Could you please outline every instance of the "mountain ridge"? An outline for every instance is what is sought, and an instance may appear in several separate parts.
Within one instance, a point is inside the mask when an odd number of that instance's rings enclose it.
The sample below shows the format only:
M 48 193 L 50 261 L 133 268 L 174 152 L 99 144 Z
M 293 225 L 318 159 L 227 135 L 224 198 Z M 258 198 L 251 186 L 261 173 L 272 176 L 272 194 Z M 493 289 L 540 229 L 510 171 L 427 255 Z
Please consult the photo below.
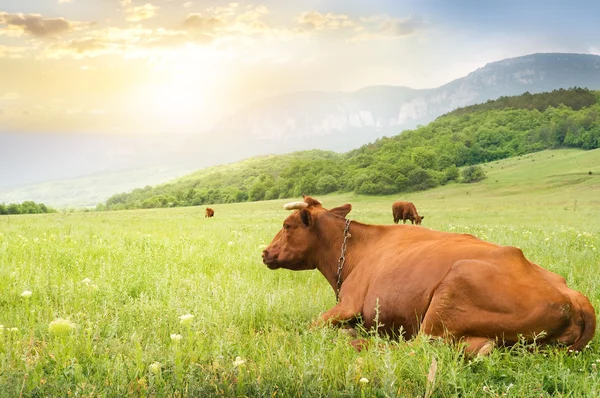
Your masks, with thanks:
M 217 124 L 212 132 L 232 136 L 246 134 L 251 142 L 268 144 L 273 140 L 283 144 L 293 142 L 301 149 L 309 149 L 297 141 L 319 137 L 319 149 L 343 151 L 388 134 L 412 128 L 419 124 L 425 124 L 452 110 L 503 96 L 519 95 L 525 92 L 538 93 L 560 88 L 585 87 L 593 90 L 600 89 L 600 56 L 592 54 L 550 53 L 537 53 L 491 62 L 461 78 L 454 80 L 436 88 L 414 89 L 403 86 L 370 86 L 347 92 L 337 91 L 333 92 L 313 91 L 290 93 L 265 99 L 237 111 Z M 341 136 L 345 136 L 347 144 L 343 144 Z

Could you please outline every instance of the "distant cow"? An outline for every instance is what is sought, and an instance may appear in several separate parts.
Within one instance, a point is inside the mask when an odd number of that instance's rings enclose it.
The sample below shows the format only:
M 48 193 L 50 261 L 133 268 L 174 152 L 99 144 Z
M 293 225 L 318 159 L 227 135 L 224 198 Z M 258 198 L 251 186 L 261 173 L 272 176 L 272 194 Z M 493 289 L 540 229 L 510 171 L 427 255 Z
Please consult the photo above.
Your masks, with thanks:
M 350 203 L 327 211 L 316 199 L 304 196 L 304 201 L 285 205 L 288 210 L 297 209 L 283 221 L 283 227 L 262 254 L 263 261 L 269 269 L 311 270 L 318 269 L 336 292 L 338 303 L 320 316 L 319 323 L 330 322 L 336 324 L 361 318 L 368 329 L 378 326 L 379 332 L 408 339 L 419 333 L 443 338 L 446 342 L 464 342 L 467 355 L 490 354 L 495 344 L 513 344 L 523 339 L 528 342 L 536 341 L 540 344 L 559 344 L 574 350 L 581 350 L 594 336 L 596 325 L 595 310 L 585 296 L 567 286 L 564 278 L 527 260 L 519 248 L 485 242 L 471 235 L 437 231 L 413 225 L 368 225 L 345 218 L 351 209 Z
M 209 218 L 214 216 L 214 210 L 211 208 L 207 207 L 206 210 L 205 214 L 205 218 Z
M 420 216 L 417 212 L 416 208 L 412 202 L 395 201 L 392 206 L 393 217 L 396 224 L 401 220 L 403 221 L 403 225 L 407 220 L 410 220 L 412 224 L 420 225 L 423 218 L 424 220 L 424 216 Z

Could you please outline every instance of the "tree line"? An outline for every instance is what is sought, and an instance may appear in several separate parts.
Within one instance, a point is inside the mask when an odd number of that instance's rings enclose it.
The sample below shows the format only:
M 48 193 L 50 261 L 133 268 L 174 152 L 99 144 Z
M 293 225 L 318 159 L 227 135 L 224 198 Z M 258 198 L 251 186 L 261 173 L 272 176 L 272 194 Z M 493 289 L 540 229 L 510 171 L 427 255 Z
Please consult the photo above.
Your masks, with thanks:
M 11 204 L 0 203 L 0 215 L 7 215 L 30 214 L 52 213 L 56 212 L 56 210 L 42 203 L 36 203 L 32 201 L 25 201 L 21 203 L 9 203 Z
M 166 184 L 135 189 L 131 192 L 114 195 L 96 209 L 103 210 L 184 206 L 264 200 L 331 193 L 337 191 L 373 195 L 383 195 L 423 190 L 453 182 L 468 183 L 485 179 L 485 173 L 478 164 L 547 149 L 568 147 L 594 150 L 600 146 L 600 93 L 580 88 L 537 94 L 526 93 L 515 97 L 502 97 L 497 100 L 459 109 L 442 116 L 425 126 L 421 126 L 392 137 L 385 137 L 343 154 L 320 150 L 302 151 L 289 154 L 258 157 L 232 164 L 207 168 Z
M 585 88 L 575 87 L 570 89 L 559 89 L 549 92 L 534 94 L 527 92 L 518 96 L 502 96 L 495 100 L 489 100 L 485 103 L 462 107 L 448 113 L 447 115 L 461 115 L 480 111 L 509 109 L 525 109 L 543 111 L 551 106 L 556 107 L 564 105 L 574 110 L 579 110 L 583 108 L 591 106 L 597 102 L 597 94 Z

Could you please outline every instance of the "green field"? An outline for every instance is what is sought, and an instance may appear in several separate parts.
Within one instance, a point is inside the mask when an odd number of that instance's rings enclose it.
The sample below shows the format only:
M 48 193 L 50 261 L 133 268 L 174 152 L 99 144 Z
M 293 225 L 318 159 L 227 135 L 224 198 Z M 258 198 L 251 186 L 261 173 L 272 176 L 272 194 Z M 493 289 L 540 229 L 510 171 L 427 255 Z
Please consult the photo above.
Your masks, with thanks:
M 335 294 L 318 272 L 269 271 L 261 262 L 262 247 L 270 242 L 288 213 L 281 207 L 285 200 L 215 206 L 215 219 L 204 219 L 204 206 L 170 209 L 8 216 L 0 216 L 0 396 L 12 397 L 81 396 L 308 396 L 425 396 L 558 396 L 600 396 L 600 344 L 598 335 L 582 353 L 520 346 L 495 350 L 490 356 L 465 361 L 459 350 L 424 338 L 397 342 L 363 331 L 365 337 L 374 341 L 371 349 L 357 353 L 348 343 L 350 338 L 333 328 L 309 329 L 311 322 L 335 303 Z M 600 150 L 588 151 L 562 150 L 542 152 L 484 165 L 488 178 L 478 184 L 456 184 L 403 196 L 367 197 L 349 194 L 320 197 L 325 207 L 353 203 L 349 218 L 368 223 L 392 224 L 391 203 L 395 200 L 412 200 L 424 217 L 423 226 L 446 231 L 467 232 L 496 243 L 519 246 L 529 259 L 565 277 L 569 285 L 587 295 L 596 309 L 600 308 Z M 438 363 L 433 384 L 426 379 L 433 359 Z M 61 328 L 49 323 L 60 318 L 71 321 Z M 31 291 L 31 297 L 22 297 L 23 291 Z

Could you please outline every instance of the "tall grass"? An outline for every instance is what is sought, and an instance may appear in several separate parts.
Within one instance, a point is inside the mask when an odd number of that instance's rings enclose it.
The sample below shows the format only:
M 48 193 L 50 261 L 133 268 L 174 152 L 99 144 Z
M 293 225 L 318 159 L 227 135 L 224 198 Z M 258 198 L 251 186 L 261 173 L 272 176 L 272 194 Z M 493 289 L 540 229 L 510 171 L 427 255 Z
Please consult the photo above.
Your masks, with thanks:
M 466 361 L 458 349 L 420 337 L 409 342 L 388 340 L 366 330 L 361 333 L 373 342 L 371 349 L 357 353 L 348 343 L 350 338 L 335 328 L 312 329 L 308 326 L 321 313 L 336 303 L 334 293 L 318 272 L 269 271 L 260 261 L 261 248 L 270 242 L 288 213 L 281 208 L 282 201 L 217 206 L 215 218 L 204 219 L 204 208 L 0 217 L 0 364 L 0 396 L 223 396 L 422 396 L 429 390 L 433 396 L 574 396 L 598 396 L 600 392 L 600 345 L 596 337 L 582 353 L 569 353 L 562 349 L 543 349 L 520 346 L 495 350 L 489 357 Z M 532 183 L 522 186 L 522 194 L 501 195 L 503 178 L 511 176 L 499 165 L 489 165 L 487 185 L 450 186 L 405 198 L 375 198 L 338 195 L 322 198 L 326 208 L 349 202 L 355 206 L 349 217 L 364 222 L 392 224 L 391 203 L 395 199 L 412 199 L 425 217 L 424 225 L 436 229 L 470 233 L 492 242 L 520 246 L 529 259 L 566 277 L 569 285 L 589 296 L 595 308 L 600 308 L 599 278 L 600 260 L 600 210 L 591 185 L 580 192 L 557 187 L 547 194 Z M 51 329 L 48 325 L 59 318 L 70 321 L 75 328 Z M 435 378 L 427 380 L 433 359 L 438 363 Z M 23 291 L 31 291 L 31 297 L 22 297 Z

